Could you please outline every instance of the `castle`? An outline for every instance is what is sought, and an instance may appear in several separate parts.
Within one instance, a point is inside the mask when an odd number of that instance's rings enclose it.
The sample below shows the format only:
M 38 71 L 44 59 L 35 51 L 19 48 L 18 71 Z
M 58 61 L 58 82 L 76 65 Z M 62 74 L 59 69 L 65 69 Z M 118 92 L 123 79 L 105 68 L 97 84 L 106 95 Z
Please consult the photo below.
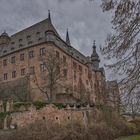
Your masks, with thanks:
M 91 56 L 86 57 L 72 46 L 70 40 L 68 30 L 67 32 L 65 41 L 62 39 L 53 25 L 51 19 L 50 11 L 48 14 L 48 18 L 11 36 L 10 36 L 5 32 L 1 34 L 0 39 L 0 99 L 7 99 L 11 98 L 14 100 L 30 101 L 43 100 L 48 101 L 47 95 L 51 98 L 51 102 L 72 103 L 81 101 L 86 102 L 97 102 L 102 103 L 107 101 L 108 95 L 108 88 L 106 79 L 104 69 L 99 67 L 100 60 L 98 55 L 96 51 L 96 45 L 94 41 Z M 46 82 L 48 82 L 48 69 L 49 65 L 46 60 L 50 57 L 49 54 L 55 55 L 55 61 L 62 60 L 59 68 L 59 73 L 61 73 L 61 80 L 59 79 L 52 92 L 45 87 L 47 87 Z M 50 63 L 54 66 L 55 64 Z

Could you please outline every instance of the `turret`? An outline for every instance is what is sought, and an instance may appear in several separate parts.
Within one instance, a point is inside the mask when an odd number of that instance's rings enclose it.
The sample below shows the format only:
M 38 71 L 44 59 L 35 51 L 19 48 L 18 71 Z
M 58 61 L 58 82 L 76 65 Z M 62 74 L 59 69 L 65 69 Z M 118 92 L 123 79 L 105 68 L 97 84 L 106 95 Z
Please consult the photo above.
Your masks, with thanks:
M 96 51 L 96 45 L 94 40 L 93 47 L 93 51 L 91 55 L 91 62 L 94 70 L 95 69 L 99 69 L 99 65 L 100 61 L 99 57 Z
M 6 32 L 5 30 L 0 36 L 0 45 L 8 45 L 10 41 L 10 37 L 9 36 Z

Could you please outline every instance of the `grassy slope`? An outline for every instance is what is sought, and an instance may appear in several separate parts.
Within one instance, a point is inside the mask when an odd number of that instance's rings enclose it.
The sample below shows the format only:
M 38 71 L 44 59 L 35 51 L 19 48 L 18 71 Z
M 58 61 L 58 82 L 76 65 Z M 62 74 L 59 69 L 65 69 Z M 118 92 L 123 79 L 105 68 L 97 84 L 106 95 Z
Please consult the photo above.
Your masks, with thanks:
M 118 139 L 119 140 L 140 140 L 140 135 L 138 135 L 134 136 L 126 137 Z

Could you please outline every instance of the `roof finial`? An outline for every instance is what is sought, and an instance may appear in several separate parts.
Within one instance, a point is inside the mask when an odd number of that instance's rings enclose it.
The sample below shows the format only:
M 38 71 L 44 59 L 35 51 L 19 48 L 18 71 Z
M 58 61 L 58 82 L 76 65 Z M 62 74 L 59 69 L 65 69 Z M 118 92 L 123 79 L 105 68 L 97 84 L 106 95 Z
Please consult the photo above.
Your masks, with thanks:
M 96 48 L 96 41 L 94 39 L 93 44 L 93 48 Z
M 51 17 L 50 10 L 48 10 L 48 18 L 51 24 Z
M 68 28 L 67 27 L 66 39 L 66 43 L 70 46 L 71 45 L 70 41 Z

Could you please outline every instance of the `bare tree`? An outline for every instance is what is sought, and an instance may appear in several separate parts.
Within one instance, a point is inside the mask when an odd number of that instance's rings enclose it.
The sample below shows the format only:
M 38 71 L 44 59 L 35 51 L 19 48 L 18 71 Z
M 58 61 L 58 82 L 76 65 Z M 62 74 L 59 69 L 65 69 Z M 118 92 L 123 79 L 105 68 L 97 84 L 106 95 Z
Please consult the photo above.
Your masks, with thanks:
M 136 90 L 136 89 L 139 90 L 140 84 L 140 39 L 139 41 L 140 33 L 140 1 L 138 0 L 102 0 L 102 7 L 103 11 L 112 11 L 113 15 L 113 17 L 112 22 L 114 31 L 113 33 L 108 35 L 107 37 L 105 46 L 101 49 L 102 53 L 105 57 L 105 58 L 109 60 L 112 59 L 114 63 L 108 65 L 108 68 L 112 68 L 115 72 L 119 74 L 121 78 L 120 81 L 121 88 L 124 93 L 128 93 L 128 94 Z
M 42 69 L 41 67 L 42 71 L 42 79 L 44 79 L 44 83 L 45 84 L 41 85 L 40 86 L 37 76 L 36 72 L 35 75 L 36 82 L 35 83 L 41 92 L 46 94 L 48 101 L 48 102 L 52 102 L 53 100 L 54 95 L 55 97 L 55 91 L 58 86 L 64 86 L 61 84 L 63 77 L 64 79 L 62 67 L 63 63 L 62 64 L 62 59 L 55 55 L 54 51 L 50 51 L 46 53 L 45 52 L 44 56 L 39 56 L 41 57 L 40 60 L 42 64 Z
M 134 92 L 128 95 L 123 99 L 125 100 L 124 104 L 125 102 L 124 107 L 126 109 L 124 109 L 126 113 L 130 114 L 130 115 L 134 121 L 135 117 L 136 119 L 136 116 L 140 115 L 140 97 L 139 92 Z

